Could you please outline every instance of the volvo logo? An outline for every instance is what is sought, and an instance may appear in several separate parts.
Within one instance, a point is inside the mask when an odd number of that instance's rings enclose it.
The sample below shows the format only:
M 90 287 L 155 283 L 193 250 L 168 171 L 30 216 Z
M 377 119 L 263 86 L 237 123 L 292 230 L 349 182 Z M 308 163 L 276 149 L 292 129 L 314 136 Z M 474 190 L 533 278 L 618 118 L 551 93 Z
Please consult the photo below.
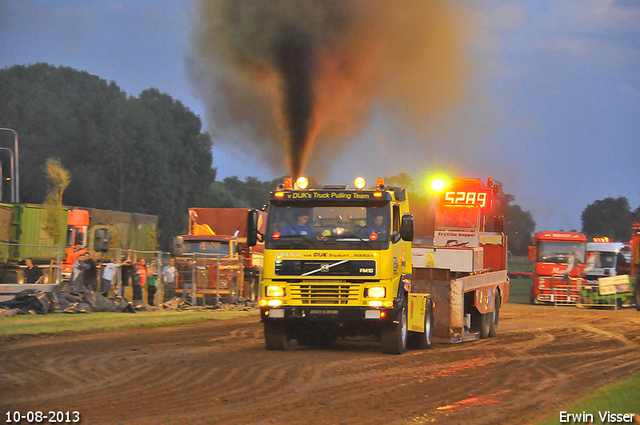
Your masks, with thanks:
M 328 272 L 329 272 L 330 266 L 329 264 L 321 264 L 320 269 L 320 271 L 325 273 Z

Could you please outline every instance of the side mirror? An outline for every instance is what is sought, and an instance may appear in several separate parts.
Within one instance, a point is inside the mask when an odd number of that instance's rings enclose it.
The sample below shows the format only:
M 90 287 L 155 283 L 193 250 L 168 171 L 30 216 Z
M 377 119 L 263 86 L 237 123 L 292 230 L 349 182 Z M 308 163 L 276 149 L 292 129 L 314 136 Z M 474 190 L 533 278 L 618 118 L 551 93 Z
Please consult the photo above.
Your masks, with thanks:
M 94 231 L 94 252 L 106 252 L 109 250 L 110 242 L 110 231 L 106 228 L 99 228 Z
M 173 238 L 172 242 L 171 253 L 174 257 L 182 256 L 184 251 L 184 244 L 183 237 L 179 236 Z
M 400 234 L 401 238 L 405 241 L 413 241 L 414 237 L 414 217 L 409 214 L 404 214 L 402 217 L 401 230 Z
M 528 249 L 528 256 L 529 260 L 531 260 L 535 261 L 536 259 L 536 251 L 534 247 L 533 246 L 529 246 Z
M 255 246 L 258 241 L 258 212 L 255 208 L 248 211 L 247 220 L 247 246 Z
M 504 231 L 504 227 L 505 223 L 504 216 L 500 215 L 502 216 L 494 216 L 494 231 L 498 233 L 503 233 Z

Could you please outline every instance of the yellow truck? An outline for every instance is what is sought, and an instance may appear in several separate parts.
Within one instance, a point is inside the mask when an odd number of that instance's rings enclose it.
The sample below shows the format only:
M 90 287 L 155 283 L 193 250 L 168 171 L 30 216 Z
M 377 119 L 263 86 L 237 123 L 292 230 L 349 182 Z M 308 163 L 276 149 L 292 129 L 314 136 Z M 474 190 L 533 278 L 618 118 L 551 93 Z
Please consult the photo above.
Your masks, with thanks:
M 453 286 L 459 285 L 453 278 L 461 277 L 435 268 L 438 261 L 426 260 L 440 258 L 434 247 L 421 247 L 421 280 L 414 282 L 413 247 L 413 217 L 410 213 L 407 195 L 403 188 L 388 186 L 379 178 L 373 188 L 365 189 L 366 183 L 363 178 L 356 178 L 353 189 L 346 186 L 328 186 L 318 189 L 308 189 L 306 179 L 300 177 L 295 184 L 288 178 L 271 196 L 267 211 L 267 226 L 263 234 L 257 231 L 258 211 L 250 211 L 248 217 L 248 245 L 255 244 L 259 238 L 265 242 L 264 266 L 260 289 L 260 307 L 267 350 L 287 350 L 291 339 L 296 339 L 298 344 L 327 345 L 339 337 L 372 334 L 380 337 L 383 353 L 402 354 L 408 346 L 431 348 L 434 319 L 434 298 L 428 290 L 438 292 L 435 285 L 444 277 L 451 277 Z M 474 285 L 481 296 L 494 296 L 491 301 L 481 298 L 472 301 L 470 305 L 478 311 L 484 323 L 494 319 L 497 323 L 494 286 L 489 292 L 485 281 Z M 442 320 L 443 326 L 456 328 L 457 320 Z M 443 299 L 443 315 L 451 316 Z M 450 286 L 439 291 L 452 291 Z

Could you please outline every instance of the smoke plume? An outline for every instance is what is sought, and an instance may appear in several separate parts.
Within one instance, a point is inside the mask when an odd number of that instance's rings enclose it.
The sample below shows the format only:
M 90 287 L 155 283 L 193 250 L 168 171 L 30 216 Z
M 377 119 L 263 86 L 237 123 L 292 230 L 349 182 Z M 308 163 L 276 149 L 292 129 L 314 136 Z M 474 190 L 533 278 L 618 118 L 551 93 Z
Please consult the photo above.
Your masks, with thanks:
M 282 171 L 284 158 L 291 176 L 296 177 L 307 171 L 320 171 L 323 157 L 339 152 L 343 143 L 356 135 L 369 122 L 373 108 L 384 109 L 420 128 L 430 119 L 464 97 L 471 66 L 465 48 L 469 35 L 470 13 L 446 0 L 282 0 L 272 1 L 250 0 L 199 0 L 193 31 L 194 58 L 190 64 L 190 75 L 198 93 L 205 101 L 210 128 L 216 138 L 234 142 L 239 148 L 260 154 L 275 170 Z

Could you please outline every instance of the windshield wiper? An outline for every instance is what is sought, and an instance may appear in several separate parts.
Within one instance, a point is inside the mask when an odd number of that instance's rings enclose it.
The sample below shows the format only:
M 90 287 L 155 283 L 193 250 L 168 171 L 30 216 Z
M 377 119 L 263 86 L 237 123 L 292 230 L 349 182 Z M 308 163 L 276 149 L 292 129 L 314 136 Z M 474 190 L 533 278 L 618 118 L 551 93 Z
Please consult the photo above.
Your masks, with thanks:
M 273 241 L 282 241 L 287 240 L 285 241 L 290 242 L 296 244 L 302 244 L 303 241 L 309 242 L 313 247 L 317 247 L 312 238 L 308 237 L 311 236 L 316 239 L 316 235 L 281 235 L 278 239 Z
M 340 238 L 336 238 L 336 241 L 343 242 L 364 242 L 368 245 L 366 246 L 371 246 L 370 244 L 371 240 L 362 238 L 361 236 L 355 233 L 345 233 L 347 234 L 342 234 Z M 357 240 L 350 239 L 352 237 L 356 239 Z M 348 236 L 349 239 L 347 239 Z

